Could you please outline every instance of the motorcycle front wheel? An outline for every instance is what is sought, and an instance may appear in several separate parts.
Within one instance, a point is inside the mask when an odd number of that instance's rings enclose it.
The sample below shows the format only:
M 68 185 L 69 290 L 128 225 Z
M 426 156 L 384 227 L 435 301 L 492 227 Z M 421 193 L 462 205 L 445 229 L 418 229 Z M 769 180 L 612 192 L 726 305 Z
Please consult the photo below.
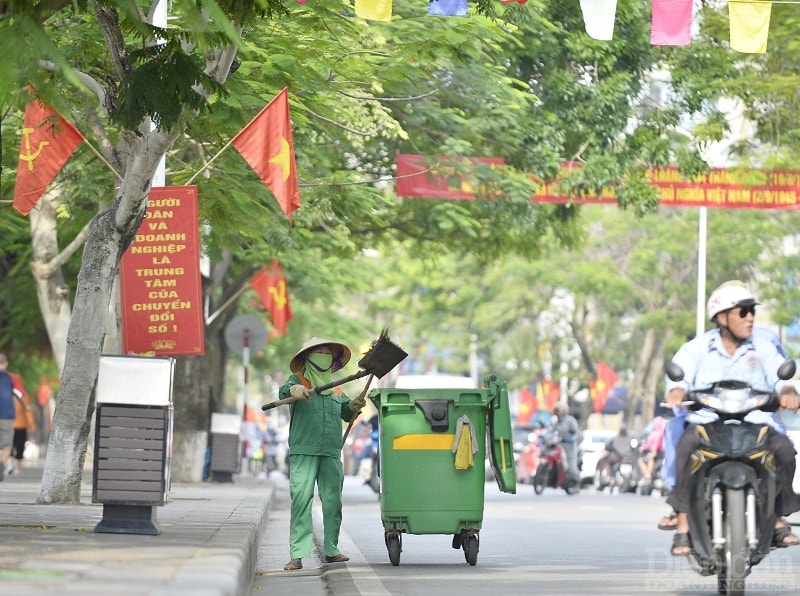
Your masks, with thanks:
M 745 519 L 745 494 L 743 490 L 739 489 L 726 488 L 724 497 L 725 509 L 723 523 L 723 533 L 725 540 L 725 549 L 720 555 L 720 562 L 718 574 L 718 593 L 732 596 L 743 596 L 745 592 L 745 580 L 749 566 L 749 550 L 747 546 Z

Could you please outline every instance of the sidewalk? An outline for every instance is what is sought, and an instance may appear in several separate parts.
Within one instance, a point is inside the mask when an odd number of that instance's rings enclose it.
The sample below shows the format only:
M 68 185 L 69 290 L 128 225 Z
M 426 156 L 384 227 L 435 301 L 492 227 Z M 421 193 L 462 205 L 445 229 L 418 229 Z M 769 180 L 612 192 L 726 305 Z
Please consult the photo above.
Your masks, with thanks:
M 158 536 L 93 532 L 103 516 L 103 504 L 91 504 L 92 482 L 90 471 L 84 475 L 79 505 L 36 505 L 42 473 L 42 462 L 27 462 L 21 474 L 7 477 L 0 484 L 0 594 L 34 596 L 63 594 L 141 596 L 248 596 L 254 577 L 259 549 L 268 518 L 274 488 L 269 481 L 237 477 L 234 483 L 172 483 L 168 504 L 156 508 L 156 516 L 162 532 Z

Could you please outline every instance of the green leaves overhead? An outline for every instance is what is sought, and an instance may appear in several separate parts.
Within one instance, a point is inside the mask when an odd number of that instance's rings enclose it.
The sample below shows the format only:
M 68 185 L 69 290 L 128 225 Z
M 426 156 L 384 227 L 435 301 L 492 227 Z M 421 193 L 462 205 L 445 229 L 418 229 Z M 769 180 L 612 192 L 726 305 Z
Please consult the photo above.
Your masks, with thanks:
M 204 63 L 195 55 L 188 55 L 183 52 L 177 39 L 166 43 L 131 52 L 130 57 L 135 67 L 119 86 L 119 107 L 110 111 L 110 118 L 126 129 L 134 131 L 145 118 L 150 118 L 158 127 L 168 130 L 178 123 L 182 114 L 187 118 L 193 117 L 206 106 L 205 96 L 198 93 L 199 87 L 209 94 L 224 94 L 224 87 L 204 73 Z

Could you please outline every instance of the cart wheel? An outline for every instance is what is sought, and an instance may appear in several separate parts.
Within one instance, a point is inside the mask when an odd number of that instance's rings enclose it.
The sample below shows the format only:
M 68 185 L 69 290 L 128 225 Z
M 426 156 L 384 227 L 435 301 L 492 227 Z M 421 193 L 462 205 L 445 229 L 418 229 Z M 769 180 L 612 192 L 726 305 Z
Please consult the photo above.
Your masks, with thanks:
M 385 540 L 391 564 L 394 566 L 398 566 L 400 561 L 400 554 L 402 549 L 400 535 L 396 533 L 386 533 Z
M 479 543 L 478 536 L 474 534 L 470 534 L 463 537 L 462 541 L 465 558 L 470 566 L 475 566 L 477 562 L 478 548 Z

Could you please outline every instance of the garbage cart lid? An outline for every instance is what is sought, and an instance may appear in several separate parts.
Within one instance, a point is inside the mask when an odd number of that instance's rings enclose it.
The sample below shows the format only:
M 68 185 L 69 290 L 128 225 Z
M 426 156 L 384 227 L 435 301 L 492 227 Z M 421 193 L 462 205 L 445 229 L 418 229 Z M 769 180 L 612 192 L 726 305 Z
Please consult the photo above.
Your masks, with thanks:
M 513 451 L 513 438 L 507 387 L 506 382 L 495 375 L 489 375 L 484 380 L 485 386 L 491 390 L 492 398 L 489 403 L 488 420 L 488 436 L 489 446 L 487 450 L 492 468 L 500 490 L 505 493 L 516 494 L 516 468 Z

